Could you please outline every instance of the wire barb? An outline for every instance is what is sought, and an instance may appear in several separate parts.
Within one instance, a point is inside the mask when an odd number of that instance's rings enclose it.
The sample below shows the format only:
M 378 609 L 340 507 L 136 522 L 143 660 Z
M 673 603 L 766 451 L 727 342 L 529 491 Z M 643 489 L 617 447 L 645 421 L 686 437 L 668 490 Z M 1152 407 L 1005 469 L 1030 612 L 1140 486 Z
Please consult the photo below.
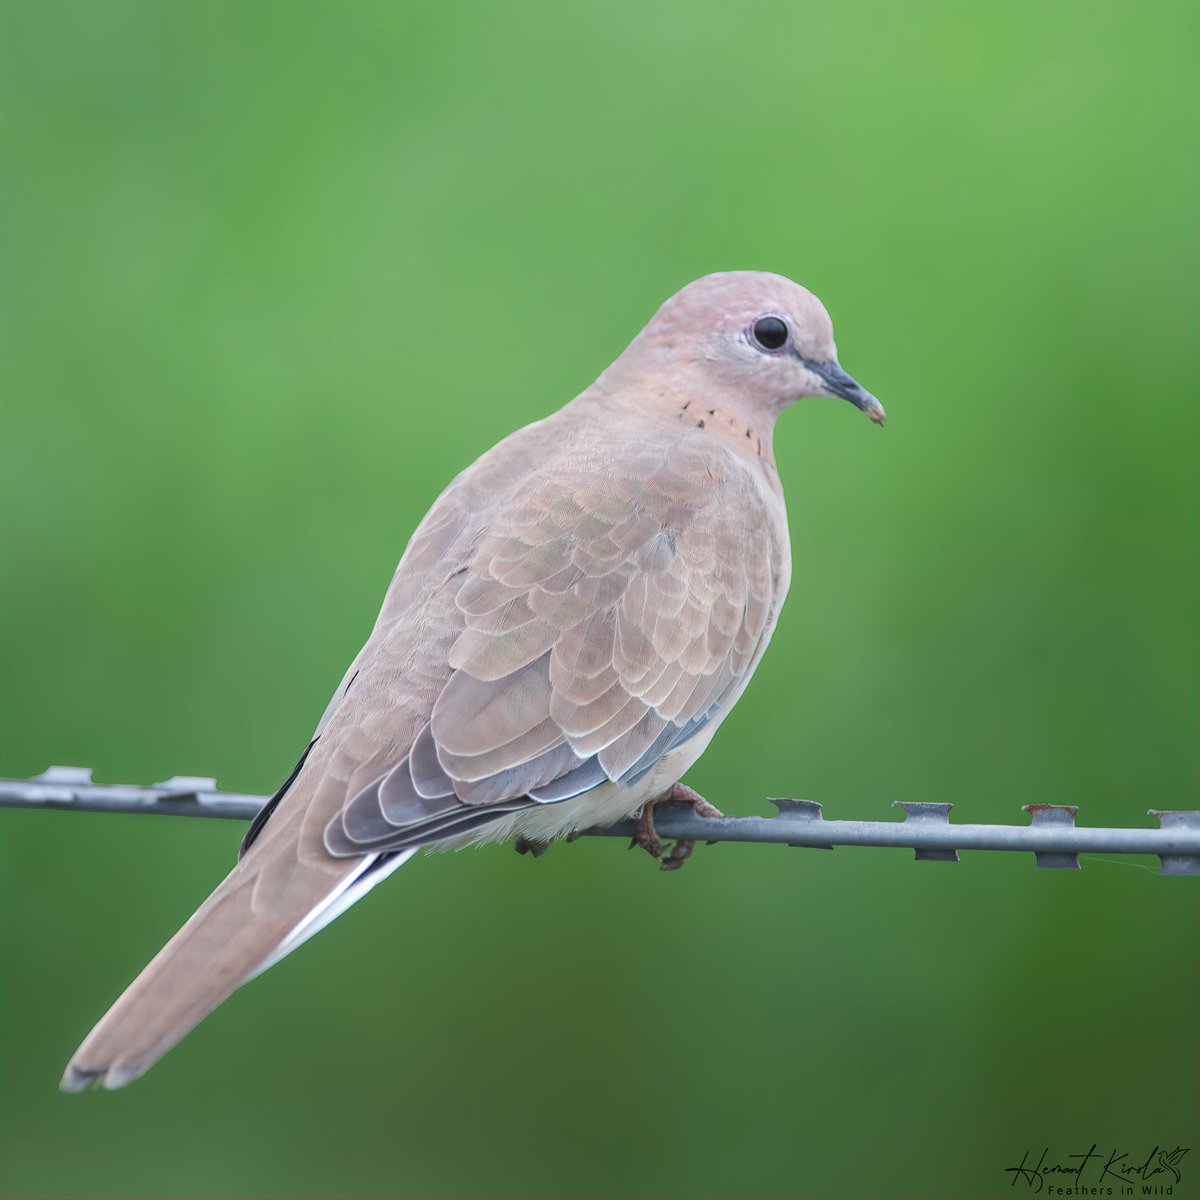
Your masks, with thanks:
M 826 820 L 820 803 L 795 799 L 771 799 L 779 814 L 774 817 L 701 817 L 684 805 L 665 806 L 655 814 L 656 829 L 663 838 L 713 842 L 756 842 L 825 849 L 841 846 L 893 847 L 914 849 L 916 861 L 958 862 L 960 850 L 1031 851 L 1039 868 L 1079 869 L 1079 853 L 1157 855 L 1160 859 L 1160 874 L 1200 876 L 1200 810 L 1149 810 L 1159 828 L 1088 828 L 1075 825 L 1076 807 L 1035 803 L 1022 808 L 1031 817 L 1027 826 L 950 823 L 951 803 L 894 801 L 904 814 L 902 821 Z M 180 776 L 149 786 L 95 784 L 92 769 L 59 766 L 26 780 L 0 780 L 0 807 L 15 807 L 212 817 L 249 821 L 267 801 L 265 796 L 219 792 L 213 778 Z M 630 838 L 634 827 L 629 821 L 586 831 L 590 835 Z

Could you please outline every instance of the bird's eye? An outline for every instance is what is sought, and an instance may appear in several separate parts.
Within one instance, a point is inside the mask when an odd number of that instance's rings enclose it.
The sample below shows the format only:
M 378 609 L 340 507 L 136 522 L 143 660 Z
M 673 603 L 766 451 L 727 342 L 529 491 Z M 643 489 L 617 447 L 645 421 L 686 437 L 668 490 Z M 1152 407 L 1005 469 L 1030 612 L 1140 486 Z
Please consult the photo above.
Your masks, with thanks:
M 784 345 L 788 337 L 788 327 L 782 319 L 772 316 L 760 317 L 754 324 L 752 332 L 755 340 L 761 347 L 767 350 L 776 350 Z

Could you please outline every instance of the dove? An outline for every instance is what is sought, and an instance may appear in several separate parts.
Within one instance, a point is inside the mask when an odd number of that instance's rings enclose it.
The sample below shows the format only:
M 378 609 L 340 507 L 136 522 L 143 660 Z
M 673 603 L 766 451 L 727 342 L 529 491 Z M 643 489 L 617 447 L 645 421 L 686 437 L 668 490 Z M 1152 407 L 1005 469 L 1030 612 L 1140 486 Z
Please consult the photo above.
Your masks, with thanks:
M 233 870 L 117 1000 L 70 1059 L 61 1087 L 121 1087 L 143 1073 L 232 992 L 308 939 L 423 848 L 439 849 L 517 838 L 519 847 L 534 847 L 636 816 L 647 849 L 659 850 L 649 817 L 657 801 L 703 801 L 681 782 L 744 691 L 771 638 L 791 577 L 786 510 L 771 440 L 778 415 L 801 397 L 842 397 L 882 426 L 882 405 L 839 366 L 830 317 L 812 292 L 777 274 L 742 271 L 705 276 L 672 295 L 597 381 L 558 411 L 502 440 L 449 483 L 412 535 L 387 591 L 375 627 L 335 692 L 298 766 L 250 826 Z

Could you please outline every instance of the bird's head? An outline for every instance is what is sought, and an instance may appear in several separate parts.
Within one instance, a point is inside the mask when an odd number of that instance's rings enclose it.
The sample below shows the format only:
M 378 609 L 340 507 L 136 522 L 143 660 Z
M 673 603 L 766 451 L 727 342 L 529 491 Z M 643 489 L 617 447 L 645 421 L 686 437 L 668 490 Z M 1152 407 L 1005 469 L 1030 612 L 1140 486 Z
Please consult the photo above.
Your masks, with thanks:
M 880 402 L 840 367 L 830 317 L 817 296 L 783 276 L 762 272 L 740 271 L 708 275 L 689 284 L 666 301 L 612 369 L 621 375 L 676 379 L 671 391 L 698 390 L 741 409 L 774 417 L 782 409 L 804 397 L 836 397 L 847 400 L 881 426 L 887 416 Z

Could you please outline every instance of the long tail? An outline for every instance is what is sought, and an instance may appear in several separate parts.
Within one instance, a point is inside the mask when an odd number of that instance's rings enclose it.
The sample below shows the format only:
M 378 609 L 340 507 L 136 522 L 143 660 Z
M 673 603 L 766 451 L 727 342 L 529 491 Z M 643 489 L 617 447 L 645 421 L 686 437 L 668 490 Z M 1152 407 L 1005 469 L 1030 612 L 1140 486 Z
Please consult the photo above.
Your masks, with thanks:
M 77 1092 L 95 1081 L 107 1088 L 120 1088 L 143 1073 L 236 989 L 302 943 L 410 857 L 414 851 L 346 860 L 305 861 L 296 853 L 296 831 L 280 830 L 282 837 L 261 838 L 203 904 L 130 985 L 82 1043 L 68 1065 L 60 1087 Z

